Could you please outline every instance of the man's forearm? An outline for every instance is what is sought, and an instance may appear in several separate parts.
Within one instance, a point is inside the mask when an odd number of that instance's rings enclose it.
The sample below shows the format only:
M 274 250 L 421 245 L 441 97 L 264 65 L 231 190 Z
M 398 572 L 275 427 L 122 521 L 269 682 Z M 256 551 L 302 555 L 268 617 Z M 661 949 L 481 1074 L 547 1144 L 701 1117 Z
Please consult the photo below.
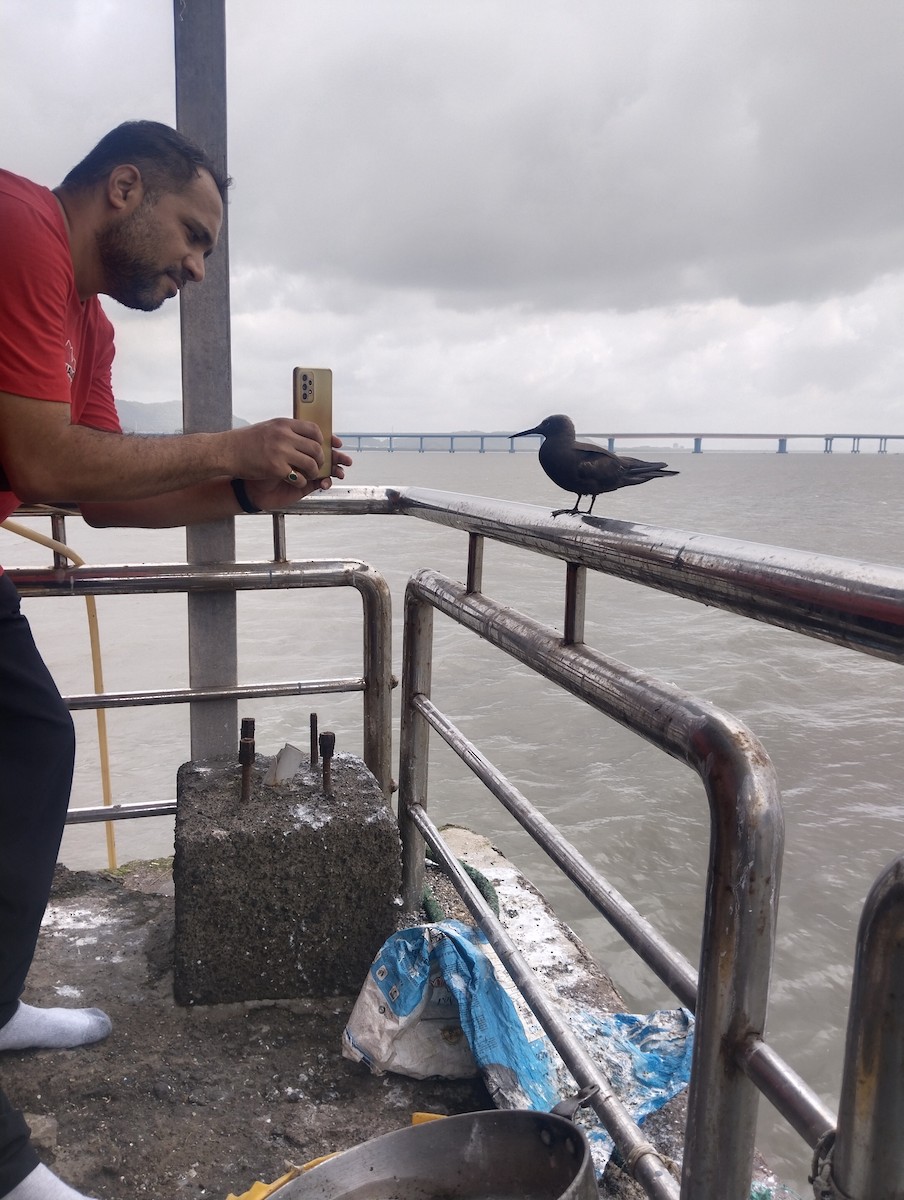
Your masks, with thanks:
M 80 513 L 89 525 L 96 527 L 168 528 L 205 522 L 234 516 L 241 512 L 228 478 L 219 479 L 145 498 L 127 501 L 90 501 L 79 504 Z
M 77 501 L 138 500 L 196 485 L 230 472 L 228 446 L 209 434 L 151 436 L 132 434 L 121 435 L 77 426 L 68 426 L 43 453 L 34 455 L 11 479 L 16 494 L 26 501 L 40 501 L 50 495 L 64 495 Z
M 139 500 L 227 477 L 277 481 L 294 472 L 296 477 L 316 478 L 323 458 L 320 432 L 311 422 L 280 418 L 222 432 L 179 435 L 123 435 L 68 423 L 68 406 L 0 393 L 0 456 L 11 488 L 25 503 L 44 502 L 63 497 L 79 502 Z

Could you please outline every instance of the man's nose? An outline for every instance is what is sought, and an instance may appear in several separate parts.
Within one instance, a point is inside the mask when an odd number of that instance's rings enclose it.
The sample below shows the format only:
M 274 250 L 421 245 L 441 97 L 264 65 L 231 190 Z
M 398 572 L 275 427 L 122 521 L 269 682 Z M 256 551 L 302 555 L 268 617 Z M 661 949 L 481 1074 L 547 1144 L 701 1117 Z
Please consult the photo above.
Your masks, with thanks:
M 202 254 L 189 254 L 183 260 L 182 267 L 187 278 L 194 282 L 201 283 L 205 276 L 205 261 Z

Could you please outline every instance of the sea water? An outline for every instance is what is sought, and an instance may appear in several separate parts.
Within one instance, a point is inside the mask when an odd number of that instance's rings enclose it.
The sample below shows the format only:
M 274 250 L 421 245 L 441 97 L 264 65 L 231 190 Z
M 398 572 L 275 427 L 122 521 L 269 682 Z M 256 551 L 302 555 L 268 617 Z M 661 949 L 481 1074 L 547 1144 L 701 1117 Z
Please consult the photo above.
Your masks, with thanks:
M 864 898 L 877 874 L 904 846 L 904 807 L 901 797 L 904 672 L 899 666 L 598 574 L 589 578 L 585 635 L 588 645 L 734 713 L 761 739 L 776 768 L 785 807 L 786 844 L 767 1038 L 832 1108 L 837 1106 L 856 928 Z M 433 698 L 502 771 L 692 963 L 698 961 L 709 831 L 708 805 L 697 775 L 440 616 L 436 617 Z M 690 452 L 659 447 L 634 453 L 668 460 L 681 474 L 597 499 L 595 515 L 904 567 L 904 454 Z M 435 821 L 462 823 L 485 833 L 524 869 L 614 977 L 632 1011 L 645 1012 L 675 1002 L 437 737 L 431 743 L 429 806 Z M 361 674 L 361 603 L 353 588 L 238 595 L 240 683 Z M 305 516 L 286 521 L 290 558 L 360 558 L 385 575 L 394 596 L 393 670 L 400 674 L 402 601 L 406 579 L 419 567 L 432 567 L 460 580 L 466 571 L 467 534 L 407 518 Z M 184 596 L 102 597 L 98 602 L 105 690 L 188 687 Z M 543 476 L 534 453 L 361 452 L 346 482 L 422 486 L 559 507 L 570 501 Z M 189 756 L 187 707 L 182 705 L 108 712 L 112 799 L 120 803 L 174 798 L 176 767 Z M 337 735 L 337 750 L 361 753 L 360 695 L 243 701 L 239 715 L 255 717 L 258 751 L 273 755 L 287 742 L 306 748 L 309 711 Z M 564 566 L 538 555 L 486 543 L 484 592 L 560 630 L 564 611 Z M 94 691 L 84 600 L 26 600 L 36 637 L 65 695 Z M 67 524 L 68 542 L 90 564 L 184 560 L 182 531 L 97 531 L 72 518 Z M 778 1174 L 805 1196 L 809 1151 L 763 1101 L 758 1142 Z M 172 821 L 155 819 L 115 824 L 118 861 L 172 853 Z M 78 712 L 79 754 L 73 804 L 102 803 L 95 714 Z M 67 829 L 61 859 L 72 868 L 103 867 L 108 857 L 100 826 Z M 237 521 L 237 556 L 248 561 L 272 556 L 271 520 L 262 516 Z M 0 531 L 0 560 L 9 566 L 47 562 L 39 549 Z

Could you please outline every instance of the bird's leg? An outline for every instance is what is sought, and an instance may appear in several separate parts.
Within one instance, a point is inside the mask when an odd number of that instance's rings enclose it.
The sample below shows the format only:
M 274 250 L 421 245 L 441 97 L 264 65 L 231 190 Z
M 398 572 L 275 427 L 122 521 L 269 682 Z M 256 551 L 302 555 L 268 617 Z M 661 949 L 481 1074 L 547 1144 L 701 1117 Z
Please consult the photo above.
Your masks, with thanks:
M 585 515 L 591 515 L 594 504 L 598 494 L 594 494 L 591 498 L 590 505 Z
M 553 510 L 552 515 L 554 518 L 565 513 L 569 515 L 574 515 L 578 513 L 580 501 L 582 497 L 579 493 L 575 504 L 572 509 L 562 508 L 564 509 Z

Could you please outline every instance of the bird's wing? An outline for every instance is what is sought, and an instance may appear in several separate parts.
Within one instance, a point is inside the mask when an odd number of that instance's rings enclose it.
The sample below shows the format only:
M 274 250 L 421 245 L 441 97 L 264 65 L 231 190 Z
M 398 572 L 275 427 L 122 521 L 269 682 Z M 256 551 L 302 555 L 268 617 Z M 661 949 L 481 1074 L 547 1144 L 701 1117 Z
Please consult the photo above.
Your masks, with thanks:
M 617 460 L 618 456 L 607 449 L 595 443 L 575 440 L 573 446 L 576 451 L 580 451 L 582 455 L 598 456 Z
M 619 458 L 624 467 L 630 471 L 637 470 L 657 470 L 665 468 L 669 465 L 665 462 L 651 462 L 630 457 L 625 456 Z
M 579 478 L 589 485 L 586 494 L 601 490 L 607 490 L 603 485 L 614 482 L 622 473 L 617 456 L 603 449 L 578 443 L 573 452 L 573 466 Z
M 595 495 L 602 491 L 615 490 L 619 485 L 618 481 L 624 473 L 618 456 L 597 444 L 556 437 L 547 437 L 539 449 L 539 460 L 546 473 L 561 489 L 583 495 Z

